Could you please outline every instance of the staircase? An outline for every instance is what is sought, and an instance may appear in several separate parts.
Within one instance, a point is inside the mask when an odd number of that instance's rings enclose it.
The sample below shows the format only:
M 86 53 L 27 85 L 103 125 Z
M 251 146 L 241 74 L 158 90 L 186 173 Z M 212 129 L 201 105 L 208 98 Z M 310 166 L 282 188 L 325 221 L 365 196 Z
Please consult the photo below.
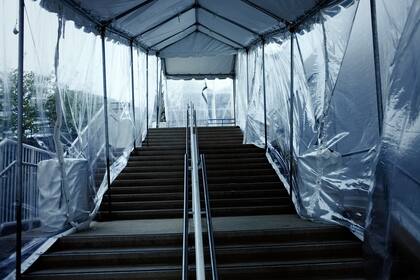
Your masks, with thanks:
M 361 243 L 346 230 L 336 226 L 311 223 L 298 218 L 286 191 L 265 156 L 264 150 L 251 145 L 242 144 L 242 134 L 238 127 L 198 128 L 199 152 L 206 155 L 209 188 L 219 274 L 221 279 L 360 279 L 364 276 L 364 262 Z M 181 279 L 183 188 L 183 164 L 186 137 L 184 128 L 150 129 L 142 148 L 133 151 L 127 166 L 112 185 L 110 192 L 111 204 L 107 201 L 110 196 L 105 197 L 98 215 L 98 221 L 91 230 L 60 238 L 23 276 L 27 279 Z M 190 250 L 190 278 L 194 277 L 194 251 Z M 192 230 L 190 230 L 190 244 L 194 244 Z M 209 264 L 208 254 L 205 263 Z
M 200 152 L 206 155 L 212 211 L 213 217 L 228 216 L 293 213 L 293 208 L 288 197 L 277 176 L 267 161 L 263 150 L 253 145 L 242 144 L 242 134 L 239 128 L 220 127 L 216 128 L 199 128 L 198 135 Z M 108 211 L 109 206 L 106 202 L 102 205 L 99 217 L 100 221 L 131 219 L 182 218 L 183 204 L 183 165 L 186 138 L 184 128 L 172 128 L 168 129 L 151 129 L 143 147 L 135 150 L 130 158 L 127 166 L 112 185 L 111 192 L 112 199 L 111 212 Z M 106 196 L 105 201 L 110 197 Z

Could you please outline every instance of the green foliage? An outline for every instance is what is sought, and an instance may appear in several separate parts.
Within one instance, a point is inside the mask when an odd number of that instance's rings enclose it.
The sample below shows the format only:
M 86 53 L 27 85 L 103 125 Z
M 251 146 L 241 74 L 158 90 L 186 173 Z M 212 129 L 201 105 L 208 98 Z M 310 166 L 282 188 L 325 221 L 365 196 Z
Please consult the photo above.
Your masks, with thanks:
M 11 86 L 9 92 L 10 96 L 9 104 L 10 108 L 7 108 L 3 105 L 6 104 L 6 96 L 5 92 L 6 90 L 5 83 L 1 80 L 0 87 L 0 95 L 1 99 L 0 106 L 0 112 L 2 112 L 2 130 L 9 129 L 13 133 L 17 133 L 18 97 L 18 86 L 17 88 L 18 71 L 15 70 L 7 74 L 7 83 Z M 38 132 L 35 124 L 35 120 L 37 115 L 36 110 L 36 106 L 34 103 L 33 99 L 36 94 L 35 87 L 35 74 L 32 72 L 28 72 L 24 74 L 23 95 L 23 124 L 24 138 L 30 133 Z

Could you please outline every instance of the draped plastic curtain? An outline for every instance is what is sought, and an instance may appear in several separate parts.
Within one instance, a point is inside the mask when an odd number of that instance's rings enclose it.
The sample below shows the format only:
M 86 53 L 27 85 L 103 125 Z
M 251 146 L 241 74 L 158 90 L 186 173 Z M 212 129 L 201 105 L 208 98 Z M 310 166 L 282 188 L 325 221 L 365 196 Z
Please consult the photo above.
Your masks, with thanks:
M 329 221 L 347 226 L 358 236 L 363 239 L 368 207 L 369 193 L 373 186 L 373 175 L 377 150 L 378 130 L 371 33 L 365 26 L 370 26 L 369 1 L 362 1 L 358 10 L 358 4 L 329 7 L 322 10 L 314 17 L 311 27 L 296 33 L 293 40 L 293 122 L 291 122 L 291 35 L 286 33 L 274 38 L 265 44 L 265 78 L 262 73 L 262 46 L 251 49 L 248 55 L 249 93 L 245 140 L 261 147 L 264 145 L 264 116 L 262 79 L 266 82 L 268 156 L 285 182 L 289 179 L 291 159 L 293 168 L 294 201 L 299 214 L 307 219 Z M 293 125 L 293 158 L 290 157 L 290 125 Z
M 38 2 L 25 1 L 24 111 L 23 190 L 23 256 L 27 257 L 50 237 L 67 229 L 86 227 L 96 214 L 108 184 L 106 177 L 106 153 L 101 38 L 91 33 L 82 32 L 74 23 L 41 8 Z M 17 67 L 17 32 L 16 28 L 18 2 L 2 0 L 0 4 L 0 105 L 0 171 L 2 175 L 0 182 L 0 214 L 1 232 L 0 245 L 2 249 L 0 263 L 1 277 L 5 276 L 14 269 L 15 236 L 14 227 L 16 220 L 14 209 L 16 168 L 14 164 L 16 157 Z M 115 178 L 124 167 L 136 139 L 139 147 L 146 134 L 145 54 L 135 47 L 133 52 L 136 123 L 133 116 L 130 49 L 129 45 L 107 40 L 105 44 L 106 53 L 109 139 L 111 181 Z M 155 102 L 156 90 L 151 90 L 151 115 Z M 150 76 L 149 85 L 156 85 L 156 73 Z M 151 55 L 150 60 L 157 59 Z
M 276 41 L 269 42 L 265 47 L 266 87 L 267 111 L 267 138 L 268 150 L 272 159 L 279 171 L 285 178 L 289 177 L 290 155 L 290 78 L 291 74 L 290 57 L 290 49 L 291 45 L 289 33 L 281 41 L 281 43 L 276 43 Z
M 248 143 L 253 143 L 259 147 L 263 147 L 265 142 L 264 137 L 264 104 L 263 79 L 262 46 L 257 46 L 249 50 L 248 56 L 248 80 L 249 86 L 248 107 L 246 123 L 245 140 Z
M 149 55 L 148 60 L 148 114 L 148 118 L 149 128 L 153 128 L 156 127 L 156 119 L 158 99 L 158 86 L 159 70 L 160 66 L 157 57 L 153 55 Z
M 383 271 L 379 271 L 384 279 L 388 277 L 396 259 L 392 246 L 395 242 L 401 244 L 419 258 L 419 252 L 415 250 L 420 241 L 420 208 L 418 199 L 420 195 L 420 168 L 418 163 L 420 159 L 419 151 L 420 147 L 420 125 L 419 110 L 420 106 L 419 91 L 420 68 L 418 47 L 420 43 L 420 30 L 419 26 L 420 12 L 420 2 L 413 0 L 395 1 L 385 0 L 377 2 L 377 13 L 381 71 L 384 113 L 383 126 L 383 132 L 376 175 L 376 185 L 371 198 L 371 209 L 368 224 L 368 241 L 375 254 L 379 255 L 384 261 Z
M 235 117 L 238 125 L 244 132 L 246 125 L 246 115 L 248 103 L 248 98 L 247 93 L 248 95 L 247 74 L 247 55 L 245 51 L 241 51 L 237 53 L 236 70 L 235 68 L 236 74 L 235 81 L 236 87 L 236 106 L 235 111 L 236 115 Z
M 111 180 L 112 182 L 125 166 L 129 155 L 133 147 L 134 141 L 134 123 L 132 107 L 130 52 L 130 48 L 126 45 L 112 41 L 106 41 L 105 47 L 106 51 L 107 84 L 108 112 L 109 142 L 110 159 L 112 167 L 111 170 Z
M 197 125 L 202 126 L 206 126 L 222 124 L 222 119 L 225 123 L 232 123 L 233 119 L 233 81 L 230 79 L 217 79 L 213 80 L 167 80 L 168 87 L 165 96 L 165 104 L 166 126 L 171 127 L 185 127 L 186 123 L 186 115 L 187 105 L 193 101 L 197 114 Z
M 133 60 L 134 82 L 135 93 L 134 97 L 135 119 L 135 130 L 136 146 L 140 146 L 147 133 L 147 125 L 146 121 L 147 117 L 146 104 L 147 97 L 146 96 L 147 91 L 146 84 L 146 54 L 136 47 L 133 51 Z

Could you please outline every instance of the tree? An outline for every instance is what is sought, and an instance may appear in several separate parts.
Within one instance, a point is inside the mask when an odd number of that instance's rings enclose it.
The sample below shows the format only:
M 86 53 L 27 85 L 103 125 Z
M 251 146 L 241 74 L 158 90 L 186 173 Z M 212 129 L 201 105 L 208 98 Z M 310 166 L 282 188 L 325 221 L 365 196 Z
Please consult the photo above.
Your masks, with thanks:
M 16 69 L 6 75 L 7 83 L 11 85 L 9 95 L 6 95 L 5 81 L 1 81 L 0 86 L 0 96 L 2 99 L 0 105 L 0 112 L 2 112 L 2 135 L 6 129 L 15 134 L 17 133 L 18 99 L 18 86 L 17 88 L 18 72 Z M 35 86 L 35 74 L 31 72 L 24 73 L 23 90 L 23 135 L 26 139 L 29 133 L 33 133 L 37 131 L 37 128 L 35 124 L 36 112 L 36 107 L 33 101 L 33 97 L 36 95 Z M 3 106 L 8 103 L 10 106 Z M 10 100 L 6 100 L 7 97 Z

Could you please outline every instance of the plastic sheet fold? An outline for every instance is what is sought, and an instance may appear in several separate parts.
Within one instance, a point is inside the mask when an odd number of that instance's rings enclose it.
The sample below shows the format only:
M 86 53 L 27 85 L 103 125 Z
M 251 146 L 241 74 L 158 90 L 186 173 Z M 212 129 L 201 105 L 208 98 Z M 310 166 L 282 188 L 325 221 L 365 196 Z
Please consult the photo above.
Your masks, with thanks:
M 108 106 L 109 143 L 111 180 L 115 179 L 124 167 L 135 141 L 139 147 L 146 134 L 145 63 L 145 54 L 134 45 L 133 54 L 135 105 L 132 101 L 131 74 L 131 57 L 129 45 L 111 40 L 105 42 L 107 74 L 107 104 L 104 103 L 102 68 L 101 38 L 93 33 L 82 32 L 74 22 L 67 20 L 60 14 L 51 13 L 40 7 L 38 2 L 26 1 L 25 6 L 24 107 L 24 118 L 23 217 L 23 245 L 22 252 L 24 259 L 49 238 L 72 227 L 80 228 L 87 227 L 97 212 L 103 196 L 108 187 L 106 172 L 105 106 Z M 14 211 L 16 166 L 15 161 L 17 145 L 16 133 L 17 63 L 17 1 L 1 1 L 0 66 L 0 171 L 3 175 L 0 184 L 1 249 L 0 269 L 2 278 L 14 269 L 14 231 L 16 219 Z M 157 73 L 151 77 L 155 86 L 152 96 L 150 115 L 154 113 Z M 136 122 L 133 112 L 139 116 Z
M 285 33 L 271 39 L 264 45 L 265 77 L 262 70 L 262 46 L 251 49 L 248 55 L 249 63 L 248 67 L 250 88 L 245 134 L 245 141 L 263 147 L 265 139 L 264 118 L 264 96 L 263 79 L 265 79 L 265 88 L 268 155 L 285 182 L 293 184 L 293 197 L 297 211 L 302 217 L 316 221 L 327 221 L 343 225 L 351 229 L 359 238 L 363 240 L 369 203 L 369 193 L 372 189 L 377 152 L 378 130 L 371 33 L 365 31 L 370 22 L 368 1 L 362 1 L 358 9 L 358 3 L 340 6 L 340 12 L 336 14 L 337 6 L 324 8 L 314 16 L 313 25 L 293 35 Z M 291 80 L 293 74 L 293 90 Z
M 420 42 L 420 30 L 419 26 L 420 12 L 420 2 L 408 0 L 395 2 L 396 1 L 377 1 L 377 18 L 380 62 L 382 83 L 383 121 L 383 129 L 375 181 L 376 185 L 370 196 L 370 213 L 368 221 L 368 244 L 372 251 L 380 259 L 382 266 L 375 272 L 384 279 L 389 278 L 394 268 L 405 260 L 395 252 L 407 252 L 411 262 L 420 256 L 417 247 L 420 242 L 420 208 L 419 204 L 420 190 L 419 148 L 420 144 L 419 91 L 420 68 L 418 46 Z M 410 273 L 411 267 L 405 267 L 403 271 Z M 393 246 L 397 244 L 401 248 L 397 250 Z

